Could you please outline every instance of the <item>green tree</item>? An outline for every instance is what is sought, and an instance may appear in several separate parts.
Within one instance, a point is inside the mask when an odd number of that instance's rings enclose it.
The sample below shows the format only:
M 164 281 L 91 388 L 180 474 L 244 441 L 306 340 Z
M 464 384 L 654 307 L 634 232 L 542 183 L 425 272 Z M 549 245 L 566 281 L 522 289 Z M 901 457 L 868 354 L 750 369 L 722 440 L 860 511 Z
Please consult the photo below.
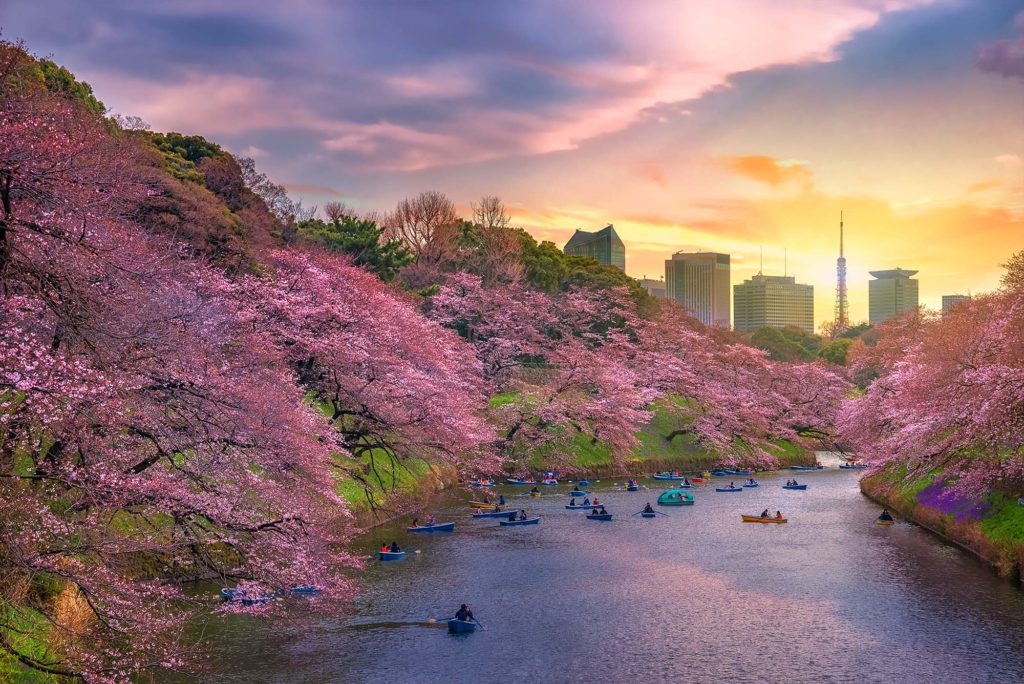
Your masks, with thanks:
M 796 327 L 777 328 L 766 326 L 755 331 L 751 337 L 751 344 L 768 352 L 771 359 L 778 361 L 808 361 L 816 358 L 821 347 L 821 338 Z
M 300 222 L 298 228 L 300 236 L 319 244 L 334 252 L 350 255 L 353 265 L 362 267 L 374 273 L 383 281 L 391 281 L 402 267 L 412 263 L 412 255 L 400 240 L 382 240 L 384 230 L 378 226 L 375 221 L 346 214 L 337 216 L 328 223 L 319 219 L 312 219 Z
M 40 59 L 38 63 L 38 73 L 42 82 L 50 92 L 61 93 L 70 98 L 81 102 L 93 113 L 101 115 L 105 113 L 107 107 L 94 96 L 92 88 L 88 83 L 77 80 L 72 72 L 48 59 Z
M 830 363 L 843 366 L 847 365 L 847 357 L 849 350 L 853 343 L 853 339 L 840 337 L 823 344 L 818 354 L 819 357 Z
M 836 337 L 850 339 L 856 339 L 866 332 L 872 330 L 873 326 L 866 322 L 863 322 L 856 325 L 848 327 Z

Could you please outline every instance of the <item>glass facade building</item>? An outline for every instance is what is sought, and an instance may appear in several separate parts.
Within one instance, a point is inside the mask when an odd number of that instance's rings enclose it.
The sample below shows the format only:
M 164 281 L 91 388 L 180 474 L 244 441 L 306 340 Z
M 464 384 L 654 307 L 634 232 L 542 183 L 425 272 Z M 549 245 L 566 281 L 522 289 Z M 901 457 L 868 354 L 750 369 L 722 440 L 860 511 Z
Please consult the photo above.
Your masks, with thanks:
M 740 284 L 734 285 L 735 330 L 739 332 L 751 332 L 766 326 L 779 328 L 796 327 L 814 334 L 813 286 L 796 282 L 793 276 L 769 276 L 758 274 Z
M 942 316 L 946 317 L 952 309 L 961 303 L 970 301 L 971 297 L 968 295 L 954 294 L 952 295 L 943 295 L 941 299 L 942 305 Z
M 871 325 L 875 325 L 901 312 L 917 310 L 918 304 L 918 281 L 912 278 L 918 271 L 898 268 L 887 270 L 869 272 L 876 279 L 869 281 L 869 321 Z
M 624 244 L 615 231 L 611 223 L 605 228 L 595 232 L 577 230 L 563 248 L 564 253 L 571 256 L 580 256 L 592 258 L 601 263 L 615 266 L 624 271 L 625 267 L 625 248 Z
M 665 286 L 667 299 L 673 299 L 705 324 L 729 328 L 731 319 L 730 298 L 731 270 L 730 255 L 718 253 L 692 253 L 678 252 L 666 261 Z

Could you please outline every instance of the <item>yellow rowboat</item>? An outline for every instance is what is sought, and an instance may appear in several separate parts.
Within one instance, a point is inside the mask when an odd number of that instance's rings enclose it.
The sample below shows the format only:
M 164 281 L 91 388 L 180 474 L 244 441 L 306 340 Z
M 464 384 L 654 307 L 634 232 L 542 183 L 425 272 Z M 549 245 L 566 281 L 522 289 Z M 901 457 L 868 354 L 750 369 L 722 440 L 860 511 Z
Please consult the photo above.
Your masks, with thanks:
M 783 518 L 779 519 L 775 518 L 765 518 L 758 516 L 741 515 L 742 520 L 743 522 L 760 523 L 769 523 L 780 524 L 789 522 L 787 518 Z
M 540 497 L 542 493 L 538 492 L 531 492 L 530 495 L 532 497 Z
M 775 474 L 775 471 L 758 471 L 753 474 L 756 476 L 761 476 L 759 477 L 769 476 Z
M 893 525 L 895 521 L 893 520 L 876 520 L 875 523 L 876 525 L 889 526 Z
M 701 473 L 701 477 L 705 479 L 712 477 L 711 473 L 707 471 Z
M 481 509 L 492 509 L 496 508 L 500 510 L 506 509 L 508 505 L 501 504 L 472 501 L 468 502 L 468 506 L 472 508 Z

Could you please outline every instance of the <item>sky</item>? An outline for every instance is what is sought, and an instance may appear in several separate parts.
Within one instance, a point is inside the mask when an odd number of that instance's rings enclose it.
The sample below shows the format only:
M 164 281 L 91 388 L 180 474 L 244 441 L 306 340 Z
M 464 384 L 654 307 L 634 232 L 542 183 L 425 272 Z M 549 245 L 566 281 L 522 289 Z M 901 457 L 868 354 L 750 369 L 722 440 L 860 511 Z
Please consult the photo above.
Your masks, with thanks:
M 32 52 L 53 58 L 90 83 L 111 112 L 140 116 L 156 130 L 200 134 L 255 160 L 260 168 L 309 206 L 339 199 L 361 209 L 389 210 L 401 199 L 429 189 L 445 192 L 468 214 L 470 203 L 487 194 L 502 197 L 519 226 L 562 247 L 575 228 L 594 231 L 612 222 L 626 244 L 627 273 L 637 277 L 664 277 L 664 260 L 680 249 L 731 253 L 733 284 L 762 270 L 815 285 L 815 325 L 833 318 L 839 214 L 845 217 L 851 318 L 866 320 L 868 271 L 898 267 L 918 270 L 922 303 L 937 309 L 942 294 L 990 291 L 998 284 L 1002 262 L 1024 246 L 1024 5 L 1018 0 L 585 0 L 335 2 L 304 0 L 282 3 L 193 0 L 146 3 L 123 0 L 0 0 L 0 26 L 6 39 L 23 39 Z

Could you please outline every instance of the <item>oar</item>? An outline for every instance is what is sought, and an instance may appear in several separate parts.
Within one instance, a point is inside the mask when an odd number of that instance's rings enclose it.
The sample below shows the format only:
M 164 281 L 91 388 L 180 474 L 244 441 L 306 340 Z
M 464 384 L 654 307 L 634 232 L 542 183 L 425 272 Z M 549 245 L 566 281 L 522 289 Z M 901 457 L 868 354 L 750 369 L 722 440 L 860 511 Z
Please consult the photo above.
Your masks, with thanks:
M 486 626 L 485 628 L 474 616 L 473 620 L 482 630 L 486 630 Z

